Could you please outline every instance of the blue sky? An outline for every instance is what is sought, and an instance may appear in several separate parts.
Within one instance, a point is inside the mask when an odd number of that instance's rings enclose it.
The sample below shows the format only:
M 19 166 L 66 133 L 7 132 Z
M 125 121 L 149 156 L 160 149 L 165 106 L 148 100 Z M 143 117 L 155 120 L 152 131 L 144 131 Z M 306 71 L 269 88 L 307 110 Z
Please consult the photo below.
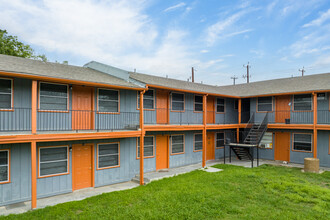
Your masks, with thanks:
M 310 0 L 306 1 L 290 0 L 277 0 L 271 1 L 261 0 L 245 1 L 221 0 L 172 1 L 156 0 L 145 1 L 139 0 L 108 1 L 102 0 L 0 0 L 0 29 L 6 29 L 11 35 L 17 35 L 19 39 L 31 45 L 37 52 L 46 54 L 50 61 L 67 61 L 71 64 L 80 66 L 92 60 L 101 62 L 131 71 L 135 69 L 139 72 L 185 80 L 190 76 L 192 65 L 196 70 L 196 81 L 216 85 L 232 84 L 231 76 L 235 75 L 239 77 L 236 83 L 244 83 L 242 76 L 246 70 L 242 66 L 250 61 L 252 81 L 295 76 L 299 76 L 299 68 L 305 67 L 306 75 L 310 74 L 330 72 L 330 0 Z

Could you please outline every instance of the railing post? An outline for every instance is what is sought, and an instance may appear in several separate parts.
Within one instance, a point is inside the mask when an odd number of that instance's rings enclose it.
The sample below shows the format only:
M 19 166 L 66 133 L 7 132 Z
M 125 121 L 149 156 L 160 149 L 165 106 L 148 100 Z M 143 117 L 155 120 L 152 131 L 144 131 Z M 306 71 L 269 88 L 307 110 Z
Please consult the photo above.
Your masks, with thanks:
M 317 127 L 316 129 L 317 121 L 317 93 L 313 93 L 313 107 L 314 105 L 313 111 L 314 109 L 313 116 L 313 157 L 316 158 L 317 158 Z
M 146 90 L 144 90 L 140 92 L 140 128 L 141 132 L 140 139 L 140 185 L 144 185 L 144 135 L 145 137 L 144 128 L 144 111 L 143 102 L 143 98 L 145 91 Z
M 202 167 L 205 167 L 206 165 L 206 127 L 207 111 L 207 107 L 206 109 L 207 101 L 207 95 L 203 95 L 203 126 L 204 124 L 203 129 L 203 142 L 202 159 Z
M 238 99 L 238 123 L 236 139 L 237 143 L 239 143 L 239 139 L 240 137 L 239 138 L 240 133 L 239 135 L 239 130 L 241 122 L 241 99 L 242 98 Z
M 32 141 L 31 144 L 31 209 L 35 209 L 37 206 L 37 177 L 36 170 L 37 172 L 36 163 L 37 163 L 36 158 L 36 153 L 37 155 L 36 148 L 36 141 Z
M 38 81 L 34 80 L 32 82 L 32 91 L 31 96 L 32 94 L 31 103 L 31 130 L 32 134 L 36 134 L 37 130 L 37 82 Z

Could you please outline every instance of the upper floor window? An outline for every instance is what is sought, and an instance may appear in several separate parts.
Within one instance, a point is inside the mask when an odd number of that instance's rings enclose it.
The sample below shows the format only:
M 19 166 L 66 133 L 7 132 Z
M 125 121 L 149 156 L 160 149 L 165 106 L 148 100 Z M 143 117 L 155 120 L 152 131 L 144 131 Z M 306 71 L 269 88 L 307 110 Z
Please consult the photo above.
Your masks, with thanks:
M 10 162 L 9 156 L 10 158 L 9 150 L 0 150 L 0 183 L 10 182 L 9 181 L 9 160 Z
M 222 98 L 217 98 L 216 101 L 216 112 L 219 113 L 224 113 L 225 111 L 225 100 Z
M 154 105 L 155 101 L 154 96 L 154 90 L 150 89 L 144 93 L 143 98 L 143 108 L 146 109 L 154 109 Z M 139 98 L 137 99 L 138 109 L 140 108 L 140 96 L 139 91 L 137 97 Z
M 144 149 L 143 147 L 144 153 L 144 157 L 153 157 L 154 155 L 154 136 L 145 136 L 144 139 Z M 140 158 L 140 137 L 138 137 L 137 140 L 137 157 Z
M 40 83 L 39 88 L 39 109 L 42 110 L 59 110 L 64 111 L 68 110 L 68 87 L 67 85 L 48 83 Z
M 194 111 L 198 112 L 202 112 L 203 110 L 203 96 L 201 96 L 195 95 L 194 100 Z
M 238 101 L 237 98 L 234 102 L 234 110 L 238 110 Z
M 12 79 L 5 79 L 1 78 L 0 81 L 0 109 L 11 109 L 12 107 Z
M 260 112 L 268 112 L 273 111 L 273 97 L 258 97 L 257 104 L 258 102 L 257 107 L 257 111 Z
M 98 162 L 97 165 L 98 169 L 115 167 L 119 166 L 120 162 L 120 157 L 119 159 L 120 154 L 120 150 L 119 143 L 108 143 L 104 144 L 98 144 L 97 147 Z
M 218 132 L 220 133 L 216 133 L 216 148 L 219 148 L 224 147 L 225 143 L 225 136 L 224 132 Z
M 177 154 L 184 153 L 184 135 L 172 135 L 171 138 L 171 153 L 173 154 Z
M 184 104 L 185 98 L 184 94 L 180 93 L 172 93 L 172 110 L 177 111 L 184 111 Z
M 119 112 L 119 91 L 117 90 L 102 89 L 98 89 L 98 111 L 101 112 Z
M 304 110 L 312 110 L 312 95 L 310 94 L 304 94 L 300 95 L 294 95 L 294 109 L 295 111 Z
M 203 136 L 200 132 L 200 134 L 194 134 L 194 149 L 195 151 L 199 151 L 203 149 Z
M 295 133 L 297 134 L 293 134 L 293 150 L 302 151 L 311 152 L 312 150 L 312 134 L 299 134 Z
M 39 177 L 49 176 L 54 175 L 65 174 L 69 173 L 68 166 L 68 146 L 61 146 L 57 147 L 43 147 L 39 148 Z

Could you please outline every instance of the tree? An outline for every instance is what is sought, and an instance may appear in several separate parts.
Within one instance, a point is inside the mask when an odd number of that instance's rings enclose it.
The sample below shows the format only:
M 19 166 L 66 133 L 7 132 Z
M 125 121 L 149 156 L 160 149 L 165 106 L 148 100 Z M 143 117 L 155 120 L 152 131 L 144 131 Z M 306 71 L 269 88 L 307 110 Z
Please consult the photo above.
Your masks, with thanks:
M 33 49 L 28 45 L 23 43 L 18 40 L 17 36 L 8 35 L 8 31 L 0 29 L 0 54 L 4 54 L 9 55 L 20 57 L 27 58 L 39 59 L 46 62 L 47 61 L 47 57 L 43 54 L 44 55 L 36 55 Z

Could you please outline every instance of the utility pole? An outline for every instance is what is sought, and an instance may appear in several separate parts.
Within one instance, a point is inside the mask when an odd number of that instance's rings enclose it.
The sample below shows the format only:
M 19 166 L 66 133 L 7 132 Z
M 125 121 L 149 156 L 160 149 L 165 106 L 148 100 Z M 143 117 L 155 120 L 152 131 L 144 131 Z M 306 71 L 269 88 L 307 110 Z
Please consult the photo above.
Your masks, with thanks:
M 301 75 L 304 76 L 305 71 L 304 66 L 303 68 L 298 70 L 299 71 L 303 74 Z
M 234 75 L 234 76 L 230 78 L 233 79 L 233 85 L 235 85 L 236 78 L 237 79 L 239 78 Z
M 247 68 L 247 74 L 245 75 L 243 75 L 244 80 L 246 78 L 247 79 L 247 83 L 249 83 L 250 75 L 249 74 L 249 70 L 251 66 L 249 65 L 249 61 L 247 65 L 244 65 L 242 66 Z
M 192 67 L 192 77 L 191 78 L 193 83 L 194 81 L 194 67 Z

